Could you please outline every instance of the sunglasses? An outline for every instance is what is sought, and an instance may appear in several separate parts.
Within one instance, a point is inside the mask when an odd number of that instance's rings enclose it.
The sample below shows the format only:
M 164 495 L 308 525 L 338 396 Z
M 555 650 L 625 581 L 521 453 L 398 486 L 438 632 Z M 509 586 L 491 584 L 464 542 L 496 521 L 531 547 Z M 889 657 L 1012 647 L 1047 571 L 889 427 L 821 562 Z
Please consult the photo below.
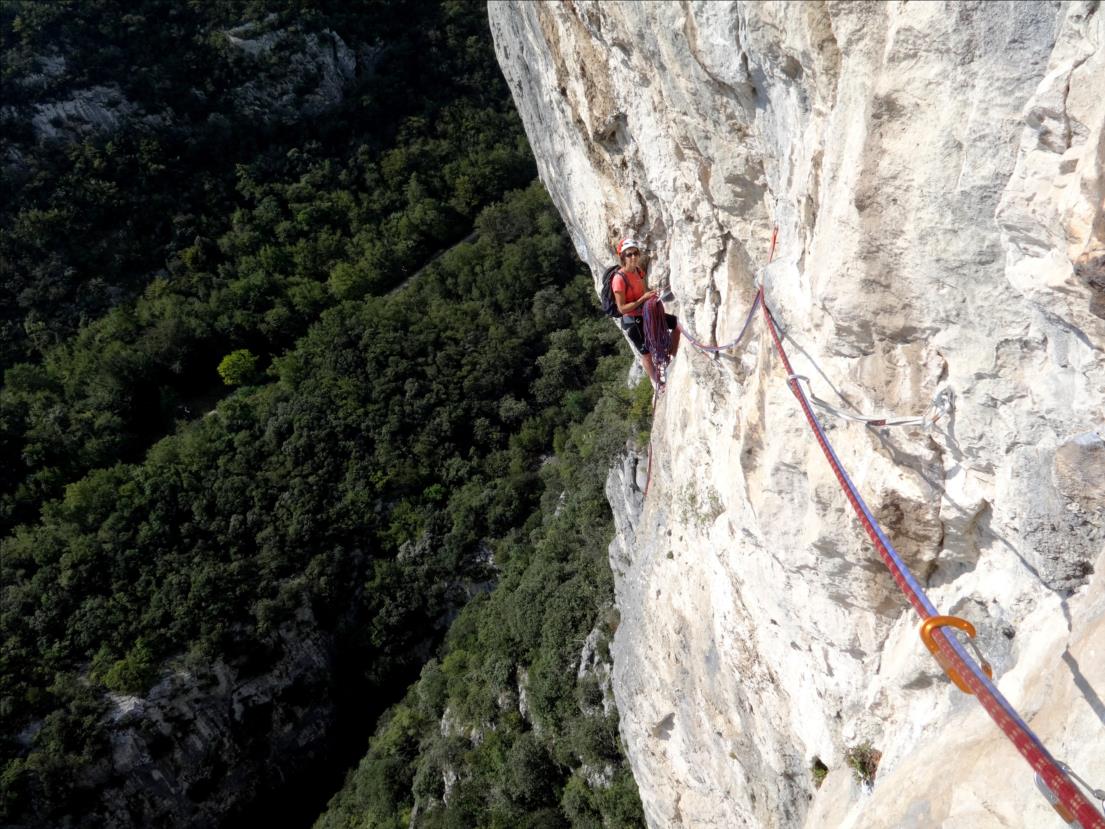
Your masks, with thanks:
M 632 250 L 624 253 L 624 257 L 636 257 L 640 255 L 640 252 L 636 250 Z

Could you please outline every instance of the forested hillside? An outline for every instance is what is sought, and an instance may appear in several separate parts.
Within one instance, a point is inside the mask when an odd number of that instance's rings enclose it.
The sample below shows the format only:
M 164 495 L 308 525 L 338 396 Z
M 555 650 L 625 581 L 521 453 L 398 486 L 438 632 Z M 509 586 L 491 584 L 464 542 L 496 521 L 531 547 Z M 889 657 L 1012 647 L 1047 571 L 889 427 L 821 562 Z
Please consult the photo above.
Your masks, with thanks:
M 226 353 L 248 347 L 264 368 L 295 341 L 325 308 L 396 286 L 438 250 L 464 237 L 480 207 L 533 177 L 532 159 L 487 43 L 482 10 L 463 3 L 314 4 L 237 2 L 194 4 L 148 0 L 121 17 L 113 3 L 5 3 L 4 119 L 3 204 L 1 210 L 0 367 L 8 369 L 0 402 L 0 462 L 8 472 L 0 485 L 0 528 L 33 518 L 40 504 L 90 469 L 137 458 L 155 439 L 208 405 L 220 382 L 214 370 Z M 127 107 L 101 108 L 105 118 L 126 116 L 125 125 L 89 131 L 87 123 L 58 114 L 58 100 L 90 102 L 89 89 L 117 89 Z M 320 78 L 337 60 L 316 46 L 320 36 L 338 37 L 358 68 L 316 113 Z M 27 126 L 39 113 L 51 113 L 66 131 L 52 141 Z M 240 46 L 226 32 L 237 23 Z
M 435 827 L 627 827 L 644 825 L 636 784 L 623 758 L 609 672 L 609 645 L 618 621 L 607 554 L 612 525 L 603 487 L 612 460 L 623 451 L 627 440 L 640 440 L 650 415 L 651 391 L 647 381 L 630 393 L 621 381 L 624 359 L 614 357 L 601 364 L 591 387 L 562 399 L 570 411 L 594 405 L 588 416 L 557 429 L 556 455 L 541 468 L 542 500 L 523 528 L 513 529 L 494 546 L 503 573 L 496 589 L 469 604 L 453 624 L 441 656 L 427 663 L 408 695 L 383 718 L 366 756 L 316 825 L 317 829 Z M 579 334 L 563 331 L 558 339 L 565 343 Z
M 373 722 L 422 673 L 403 703 L 385 715 L 364 761 L 321 821 L 333 825 L 420 825 L 637 825 L 641 809 L 618 747 L 616 712 L 604 686 L 605 644 L 616 623 L 605 551 L 611 524 L 601 490 L 607 464 L 645 426 L 649 400 L 624 389 L 618 332 L 597 312 L 591 285 L 539 183 L 517 117 L 493 59 L 482 3 L 137 2 L 84 2 L 5 2 L 0 217 L 0 417 L 2 600 L 0 822 L 16 826 L 227 825 L 258 818 L 309 825 L 363 751 Z

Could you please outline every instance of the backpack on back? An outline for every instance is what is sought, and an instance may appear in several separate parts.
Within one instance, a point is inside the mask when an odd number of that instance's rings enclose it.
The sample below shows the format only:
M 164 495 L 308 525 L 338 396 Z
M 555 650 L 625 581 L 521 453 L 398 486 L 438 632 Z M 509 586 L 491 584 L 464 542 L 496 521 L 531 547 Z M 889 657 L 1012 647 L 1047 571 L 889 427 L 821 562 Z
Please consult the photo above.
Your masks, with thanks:
M 623 316 L 618 309 L 616 299 L 611 286 L 612 278 L 620 269 L 620 265 L 612 265 L 604 272 L 601 296 L 601 302 L 602 308 L 606 315 L 613 318 L 619 318 Z

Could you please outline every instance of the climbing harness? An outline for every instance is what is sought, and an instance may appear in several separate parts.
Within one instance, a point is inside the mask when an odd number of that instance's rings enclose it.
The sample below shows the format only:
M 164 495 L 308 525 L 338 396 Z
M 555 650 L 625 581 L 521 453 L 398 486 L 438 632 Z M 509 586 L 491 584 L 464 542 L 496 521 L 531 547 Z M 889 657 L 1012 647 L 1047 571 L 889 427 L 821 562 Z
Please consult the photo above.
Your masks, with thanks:
M 866 417 L 843 411 L 826 403 L 804 389 L 802 380 L 809 389 L 809 379 L 794 372 L 783 344 L 783 334 L 766 301 L 764 284 L 763 279 L 744 326 L 736 339 L 726 346 L 704 346 L 681 326 L 682 333 L 701 351 L 718 351 L 733 347 L 741 340 L 757 307 L 762 310 L 765 324 L 786 373 L 787 382 L 841 487 L 890 574 L 922 621 L 920 632 L 922 640 L 955 685 L 963 691 L 976 697 L 988 714 L 1034 770 L 1036 784 L 1057 813 L 1071 825 L 1086 829 L 1105 829 L 1105 817 L 1072 781 L 1072 777 L 1080 782 L 1092 796 L 1100 800 L 1105 812 L 1105 791 L 1091 788 L 1065 764 L 1056 760 L 993 683 L 991 669 L 972 642 L 976 631 L 970 623 L 957 617 L 940 615 L 879 525 L 837 456 L 814 410 L 814 405 L 831 414 L 872 426 L 931 426 L 953 409 L 954 395 L 948 387 L 938 392 L 924 416 L 909 418 Z M 963 630 L 976 657 L 971 656 L 964 645 L 948 628 Z M 779 231 L 774 228 L 768 262 L 773 258 Z M 649 482 L 651 478 L 652 451 L 649 444 Z

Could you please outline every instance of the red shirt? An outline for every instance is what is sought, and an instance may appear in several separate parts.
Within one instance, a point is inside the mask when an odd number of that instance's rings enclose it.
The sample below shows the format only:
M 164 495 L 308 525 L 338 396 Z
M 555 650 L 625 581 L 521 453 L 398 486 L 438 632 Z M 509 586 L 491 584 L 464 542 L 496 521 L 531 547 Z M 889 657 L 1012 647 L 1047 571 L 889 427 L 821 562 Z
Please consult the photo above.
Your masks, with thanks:
M 611 280 L 611 289 L 613 293 L 623 292 L 625 300 L 628 304 L 639 299 L 646 291 L 643 270 L 626 270 L 622 269 L 615 273 Z M 643 312 L 641 307 L 622 315 L 632 317 L 640 317 Z

